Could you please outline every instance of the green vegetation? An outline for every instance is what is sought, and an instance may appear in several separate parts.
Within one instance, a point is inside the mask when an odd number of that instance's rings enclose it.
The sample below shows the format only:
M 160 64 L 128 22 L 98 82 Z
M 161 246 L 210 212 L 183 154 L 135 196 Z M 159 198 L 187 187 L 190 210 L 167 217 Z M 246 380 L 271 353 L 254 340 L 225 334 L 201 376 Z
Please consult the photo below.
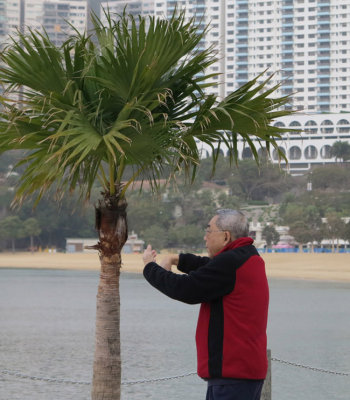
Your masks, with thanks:
M 277 244 L 280 238 L 280 236 L 273 225 L 265 225 L 262 232 L 262 236 L 266 241 L 267 248 L 270 248 L 272 244 Z
M 244 209 L 250 217 L 263 224 L 286 225 L 290 227 L 290 232 L 299 243 L 313 242 L 320 243 L 323 238 L 333 240 L 322 219 L 329 216 L 350 217 L 350 167 L 346 164 L 326 165 L 315 168 L 304 176 L 291 177 L 276 166 L 265 162 L 259 169 L 251 159 L 240 162 L 238 167 L 230 163 L 228 158 L 220 156 L 217 161 L 217 168 L 213 176 L 211 159 L 204 159 L 200 165 L 195 183 L 187 186 L 184 176 L 178 175 L 177 184 L 161 187 L 156 197 L 145 184 L 141 192 L 136 186 L 128 190 L 128 229 L 135 232 L 147 243 L 152 243 L 157 249 L 166 248 L 175 248 L 194 251 L 203 249 L 203 231 L 208 215 L 212 215 L 217 208 L 233 208 Z M 5 179 L 3 174 L 3 183 L 0 187 L 0 214 L 3 219 L 8 216 L 19 216 L 22 225 L 25 220 L 36 218 L 40 232 L 33 233 L 34 247 L 56 247 L 64 250 L 66 237 L 96 237 L 96 232 L 93 226 L 94 214 L 92 205 L 96 202 L 102 188 L 97 185 L 93 187 L 90 201 L 83 208 L 77 208 L 77 198 L 65 196 L 59 205 L 49 196 L 43 198 L 37 207 L 33 208 L 34 202 L 27 200 L 19 210 L 12 211 L 10 205 L 13 195 L 8 182 L 18 179 L 13 177 Z M 16 248 L 27 249 L 33 246 L 29 242 L 30 235 L 15 237 Z M 338 231 L 337 238 L 350 239 L 350 224 L 342 224 L 343 228 Z M 0 242 L 3 249 L 7 247 L 12 248 L 12 239 L 5 231 Z M 307 182 L 311 179 L 313 191 L 306 191 Z M 7 157 L 7 161 L 12 165 L 13 160 Z
M 350 158 L 350 145 L 348 142 L 340 141 L 336 141 L 332 146 L 331 151 L 331 155 L 334 157 L 340 162 L 348 161 Z

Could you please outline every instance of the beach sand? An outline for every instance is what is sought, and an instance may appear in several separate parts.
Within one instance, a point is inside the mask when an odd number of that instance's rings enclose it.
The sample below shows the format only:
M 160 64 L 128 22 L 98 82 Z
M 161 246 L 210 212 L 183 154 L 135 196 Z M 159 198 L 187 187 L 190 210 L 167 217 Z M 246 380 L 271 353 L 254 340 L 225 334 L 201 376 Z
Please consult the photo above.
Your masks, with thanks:
M 311 254 L 305 253 L 301 254 L 289 253 L 270 253 L 262 255 L 266 263 L 267 273 L 268 277 L 298 279 L 350 282 L 350 254 L 333 254 L 329 253 L 321 254 Z M 99 270 L 99 259 L 97 253 L 52 253 L 42 252 L 40 253 L 0 253 L 0 268 L 33 268 L 56 269 Z M 122 271 L 129 272 L 141 273 L 143 268 L 142 254 L 122 254 Z M 162 255 L 158 257 L 161 259 Z

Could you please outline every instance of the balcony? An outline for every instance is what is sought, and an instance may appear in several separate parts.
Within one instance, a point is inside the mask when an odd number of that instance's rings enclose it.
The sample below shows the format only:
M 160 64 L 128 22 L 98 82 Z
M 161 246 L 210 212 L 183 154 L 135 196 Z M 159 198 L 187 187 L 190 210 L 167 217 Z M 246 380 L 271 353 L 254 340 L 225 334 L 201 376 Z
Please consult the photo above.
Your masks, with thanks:
M 294 31 L 293 26 L 289 27 L 287 27 L 283 26 L 282 29 L 282 36 L 284 32 L 285 33 L 293 33 Z

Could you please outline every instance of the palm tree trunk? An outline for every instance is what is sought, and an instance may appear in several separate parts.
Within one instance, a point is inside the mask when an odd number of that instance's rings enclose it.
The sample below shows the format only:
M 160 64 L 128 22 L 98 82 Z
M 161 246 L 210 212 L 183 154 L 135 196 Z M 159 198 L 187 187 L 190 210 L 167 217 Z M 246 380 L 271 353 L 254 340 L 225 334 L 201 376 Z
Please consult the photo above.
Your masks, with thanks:
M 112 257 L 105 257 L 101 256 L 101 270 L 97 298 L 95 345 L 95 355 L 93 373 L 92 400 L 98 400 L 102 399 L 111 400 L 120 400 L 121 368 L 120 341 L 120 302 L 119 287 L 120 255 Z
M 94 247 L 99 250 L 101 265 L 101 270 L 97 298 L 95 354 L 93 370 L 92 400 L 120 400 L 121 372 L 120 333 L 120 305 L 119 282 L 121 263 L 121 250 L 127 238 L 126 205 L 125 199 L 119 198 L 119 191 L 117 195 L 111 196 L 105 193 L 96 210 L 96 226 L 99 233 L 99 243 Z

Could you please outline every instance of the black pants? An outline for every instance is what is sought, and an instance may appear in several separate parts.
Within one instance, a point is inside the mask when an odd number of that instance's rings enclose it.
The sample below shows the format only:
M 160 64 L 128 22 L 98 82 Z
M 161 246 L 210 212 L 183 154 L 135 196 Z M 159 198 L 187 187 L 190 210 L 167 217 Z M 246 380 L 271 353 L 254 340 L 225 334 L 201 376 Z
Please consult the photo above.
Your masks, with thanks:
M 229 379 L 210 379 L 208 382 L 208 388 L 206 398 L 206 400 L 260 400 L 261 393 L 264 381 L 265 380 Z

